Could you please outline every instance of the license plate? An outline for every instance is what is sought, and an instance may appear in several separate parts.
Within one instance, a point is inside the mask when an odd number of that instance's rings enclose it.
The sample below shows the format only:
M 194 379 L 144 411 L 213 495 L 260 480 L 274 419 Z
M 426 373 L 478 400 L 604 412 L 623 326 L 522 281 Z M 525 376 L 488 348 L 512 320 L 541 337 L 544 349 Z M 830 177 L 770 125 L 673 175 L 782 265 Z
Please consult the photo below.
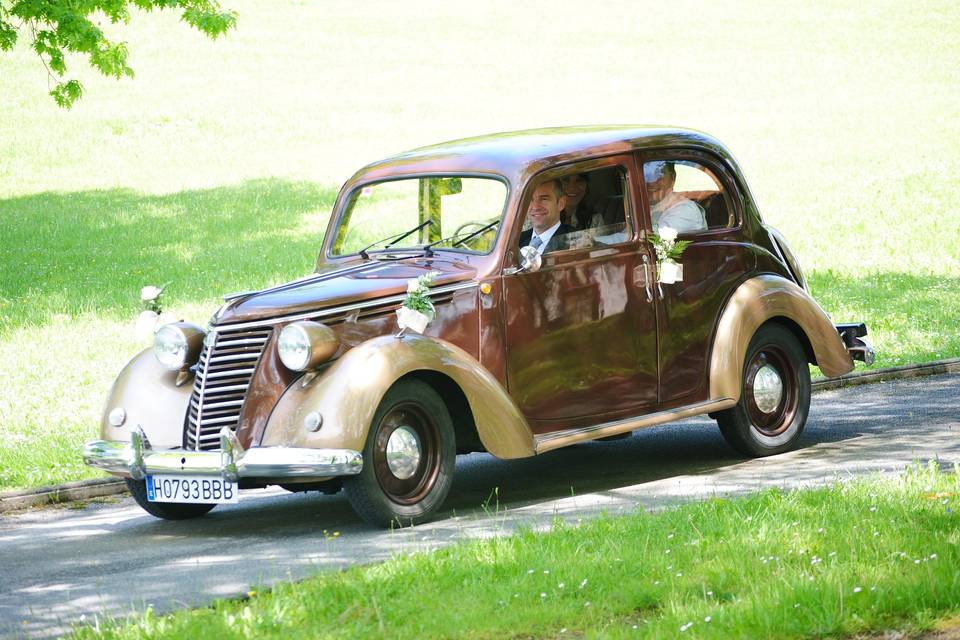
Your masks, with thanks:
M 238 484 L 219 477 L 203 476 L 157 475 L 148 475 L 146 479 L 147 496 L 149 501 L 154 502 L 181 503 L 237 503 L 239 497 Z

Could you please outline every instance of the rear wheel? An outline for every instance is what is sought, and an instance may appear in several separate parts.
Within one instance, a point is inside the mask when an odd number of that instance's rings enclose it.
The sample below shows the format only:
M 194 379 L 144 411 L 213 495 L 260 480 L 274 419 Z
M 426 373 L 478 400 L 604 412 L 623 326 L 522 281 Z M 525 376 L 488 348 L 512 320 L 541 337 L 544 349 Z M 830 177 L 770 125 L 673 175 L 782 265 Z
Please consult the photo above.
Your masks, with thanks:
M 217 504 L 191 504 L 152 502 L 148 500 L 145 481 L 126 478 L 125 481 L 130 492 L 140 507 L 155 517 L 171 520 L 181 520 L 195 518 L 205 514 L 214 508 Z
M 438 394 L 427 384 L 418 380 L 401 380 L 388 391 L 381 402 L 372 421 L 363 453 L 362 473 L 344 480 L 344 489 L 352 506 L 359 516 L 369 523 L 383 527 L 394 525 L 404 526 L 424 522 L 439 508 L 449 491 L 452 481 L 456 453 L 454 432 L 449 412 Z
M 810 376 L 805 352 L 795 336 L 785 326 L 769 324 L 760 328 L 753 337 L 747 351 L 742 377 L 742 388 L 740 400 L 733 408 L 715 414 L 721 432 L 730 445 L 743 454 L 754 456 L 764 456 L 780 453 L 794 448 L 804 428 L 808 413 L 810 400 Z

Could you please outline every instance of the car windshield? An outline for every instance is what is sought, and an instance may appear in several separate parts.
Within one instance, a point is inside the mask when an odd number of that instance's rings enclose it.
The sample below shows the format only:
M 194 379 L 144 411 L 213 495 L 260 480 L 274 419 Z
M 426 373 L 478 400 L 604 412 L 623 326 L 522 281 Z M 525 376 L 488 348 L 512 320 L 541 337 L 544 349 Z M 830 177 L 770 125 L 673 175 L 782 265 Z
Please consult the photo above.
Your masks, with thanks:
M 507 186 L 501 181 L 490 178 L 452 176 L 427 176 L 374 183 L 355 190 L 349 200 L 335 232 L 331 255 L 348 255 L 366 249 L 370 251 L 409 249 L 434 243 L 434 248 L 444 248 L 477 253 L 489 253 L 495 240 L 507 195 Z

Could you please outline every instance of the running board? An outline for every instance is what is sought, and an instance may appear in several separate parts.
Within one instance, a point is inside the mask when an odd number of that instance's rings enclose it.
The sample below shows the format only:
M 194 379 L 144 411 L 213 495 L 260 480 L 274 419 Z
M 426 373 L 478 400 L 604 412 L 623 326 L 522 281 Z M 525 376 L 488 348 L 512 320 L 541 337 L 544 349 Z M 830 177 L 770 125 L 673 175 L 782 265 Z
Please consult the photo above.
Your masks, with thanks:
M 548 433 L 535 436 L 534 441 L 535 454 L 538 454 L 577 443 L 616 435 L 638 429 L 655 426 L 693 416 L 724 410 L 735 406 L 736 400 L 725 398 L 707 401 L 674 409 L 592 426 Z

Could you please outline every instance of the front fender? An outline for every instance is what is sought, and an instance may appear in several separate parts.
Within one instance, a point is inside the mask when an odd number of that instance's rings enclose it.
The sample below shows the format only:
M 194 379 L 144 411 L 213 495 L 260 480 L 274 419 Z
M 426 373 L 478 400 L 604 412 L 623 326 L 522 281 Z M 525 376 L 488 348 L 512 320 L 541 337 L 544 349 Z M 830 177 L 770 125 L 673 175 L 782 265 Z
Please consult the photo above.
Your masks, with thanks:
M 481 364 L 465 351 L 444 340 L 416 335 L 400 337 L 381 336 L 355 346 L 320 374 L 313 377 L 309 375 L 294 382 L 281 397 L 267 423 L 261 446 L 283 446 L 313 448 L 341 448 L 362 451 L 375 412 L 386 391 L 401 377 L 417 371 L 438 372 L 452 379 L 464 393 L 473 414 L 479 437 L 487 451 L 501 459 L 534 456 L 534 438 L 530 427 L 503 387 Z M 311 412 L 319 412 L 323 423 L 317 432 L 308 432 L 304 426 L 304 417 Z
M 152 447 L 160 448 L 182 447 L 184 422 L 193 385 L 186 383 L 176 386 L 178 373 L 167 369 L 158 362 L 150 347 L 135 356 L 123 369 L 112 386 L 101 420 L 101 439 L 109 441 L 129 441 L 131 429 L 142 428 Z M 108 420 L 109 411 L 117 407 L 122 407 L 126 413 L 126 421 L 119 427 L 113 427 Z
M 772 275 L 761 275 L 743 282 L 729 299 L 719 321 L 711 355 L 710 374 L 710 398 L 730 398 L 736 401 L 740 398 L 743 366 L 748 346 L 756 330 L 767 321 L 777 318 L 786 318 L 801 328 L 811 346 L 816 364 L 827 377 L 834 377 L 850 372 L 855 366 L 830 318 L 807 292 L 785 277 Z

